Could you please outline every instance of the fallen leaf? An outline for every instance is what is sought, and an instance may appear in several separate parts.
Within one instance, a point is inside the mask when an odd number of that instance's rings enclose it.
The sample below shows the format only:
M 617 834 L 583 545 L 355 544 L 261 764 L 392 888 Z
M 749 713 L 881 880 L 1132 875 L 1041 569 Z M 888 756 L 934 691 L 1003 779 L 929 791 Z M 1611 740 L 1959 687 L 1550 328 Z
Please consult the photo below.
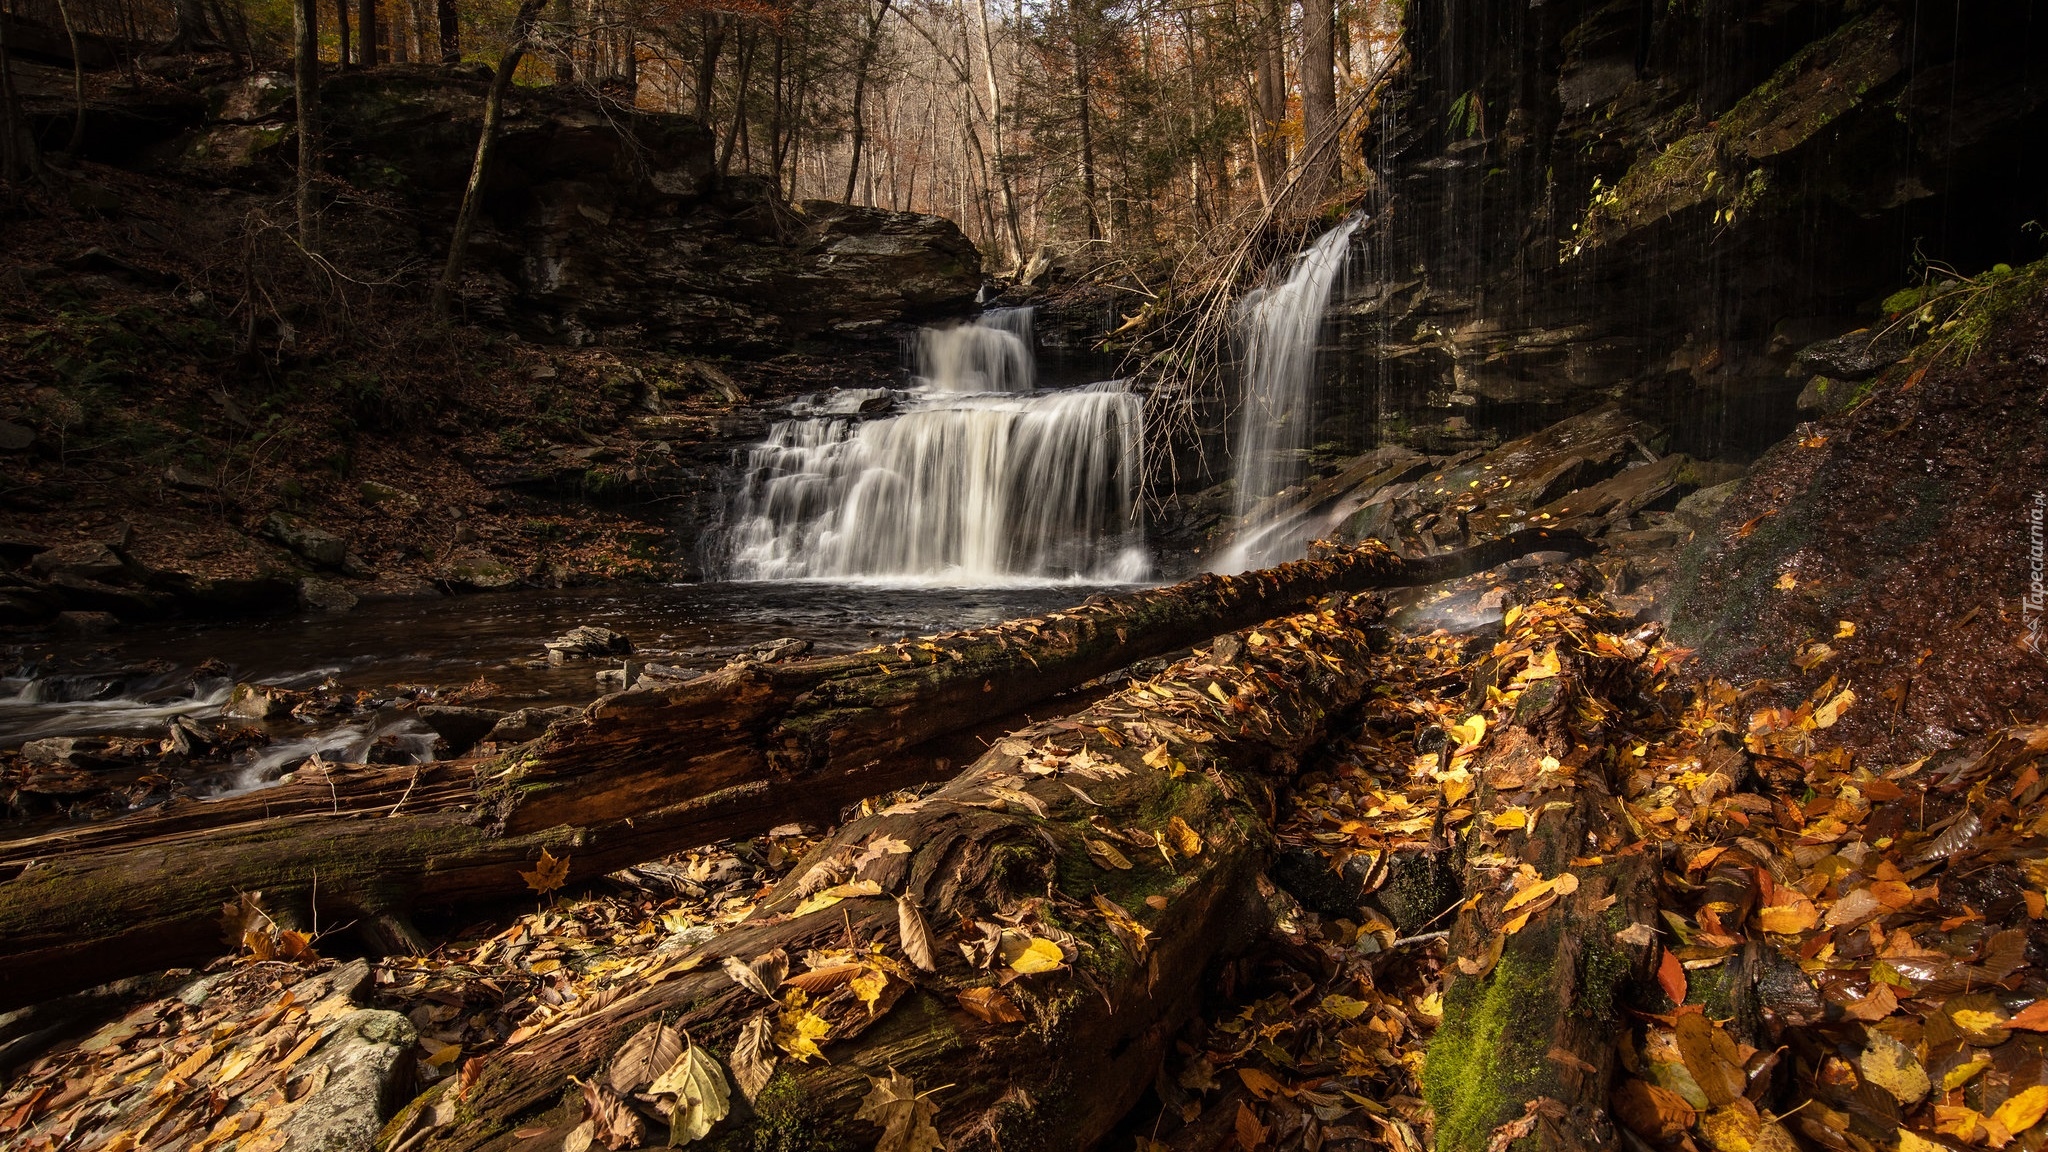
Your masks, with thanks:
M 966 1011 L 987 1023 L 996 1024 L 1023 1023 L 1024 1015 L 1005 994 L 993 987 L 973 987 L 956 993 L 956 999 Z
M 1717 1108 L 1730 1104 L 1742 1095 L 1746 1084 L 1741 1058 L 1733 1039 L 1699 1012 L 1688 1012 L 1677 1017 L 1675 1030 L 1677 1044 L 1684 1064 L 1711 1104 Z M 1665 957 L 1674 957 L 1668 950 Z
M 606 1075 L 606 1082 L 611 1089 L 623 1096 L 628 1096 L 650 1083 L 677 1060 L 683 1051 L 683 1037 L 677 1029 L 657 1022 L 649 1025 L 634 1034 L 616 1053 Z
M 1084 839 L 1084 844 L 1091 859 L 1101 867 L 1122 870 L 1131 870 L 1134 866 L 1131 861 L 1112 845 L 1106 841 L 1097 839 Z
M 641 1146 L 645 1137 L 645 1127 L 638 1113 L 631 1108 L 621 1096 L 605 1086 L 592 1081 L 581 1084 L 586 1118 L 593 1126 L 592 1134 L 595 1141 L 616 1152 Z
M 1758 924 L 1765 932 L 1788 935 L 1801 933 L 1816 927 L 1820 919 L 1819 911 L 1810 901 L 1796 896 L 1792 903 L 1765 907 L 1757 911 Z
M 722 963 L 723 969 L 736 983 L 766 998 L 774 999 L 777 995 L 776 989 L 788 975 L 789 959 L 785 950 L 777 948 L 748 962 L 735 957 L 727 957 Z
M 1168 822 L 1168 831 L 1174 839 L 1175 846 L 1182 856 L 1191 857 L 1199 855 L 1204 847 L 1204 841 L 1181 816 L 1172 816 Z
M 526 882 L 527 886 L 537 893 L 545 895 L 562 887 L 566 882 L 570 857 L 566 856 L 558 860 L 544 847 L 539 860 L 531 871 L 520 870 L 519 874 Z
M 729 1086 L 723 1071 L 718 1064 L 702 1047 L 694 1045 L 648 1088 L 649 1095 L 674 1097 L 669 1140 L 670 1146 L 681 1146 L 704 1138 L 718 1121 L 726 1117 L 730 1110 Z
M 898 896 L 899 935 L 905 955 L 916 968 L 928 972 L 936 971 L 935 944 L 930 930 L 917 903 L 906 895 Z
M 872 880 L 857 880 L 839 884 L 813 894 L 802 901 L 792 910 L 792 916 L 801 916 L 830 907 L 845 899 L 856 897 L 877 896 L 881 894 L 880 882 Z
M 1017 972 L 1028 975 L 1052 971 L 1062 966 L 1065 962 L 1064 954 L 1057 943 L 1041 937 L 1031 937 L 1027 940 L 1018 942 L 1013 949 L 1010 945 L 1014 938 L 1005 937 L 1003 959 L 1008 966 Z
M 1866 1030 L 1866 1044 L 1856 1061 L 1857 1071 L 1864 1080 L 1875 1084 L 1891 1094 L 1903 1106 L 1910 1108 L 1927 1095 L 1932 1086 L 1928 1074 L 1910 1049 L 1882 1031 L 1873 1028 Z
M 934 1123 L 937 1107 L 917 1093 L 913 1081 L 892 1068 L 887 1079 L 869 1077 L 874 1088 L 863 1100 L 855 1118 L 872 1122 L 883 1129 L 882 1136 L 875 1146 L 875 1152 L 939 1152 L 944 1146 Z
M 1632 1078 L 1622 1082 L 1611 1094 L 1611 1103 L 1615 1115 L 1625 1126 L 1647 1140 L 1660 1143 L 1677 1137 L 1692 1126 L 1697 1115 L 1693 1107 L 1676 1093 L 1639 1079 Z
M 823 1057 L 816 1041 L 831 1033 L 831 1024 L 804 1006 L 801 992 L 791 991 L 792 1001 L 780 1015 L 773 1036 L 774 1044 L 791 1057 L 804 1062 Z
M 1249 1067 L 1240 1067 L 1237 1071 L 1238 1076 L 1247 1089 L 1259 1100 L 1268 1100 L 1285 1092 L 1284 1086 L 1269 1074 L 1257 1068 Z
M 753 1101 L 772 1077 L 779 1059 L 773 1045 L 773 1024 L 769 1014 L 764 1013 L 754 1017 L 743 1026 L 736 1039 L 729 1061 L 735 1082 L 746 1099 Z
M 1234 1122 L 1234 1129 L 1240 1148 L 1248 1152 L 1258 1149 L 1266 1142 L 1267 1130 L 1259 1121 L 1247 1103 L 1240 1099 Z
M 1674 952 L 1665 949 L 1660 960 L 1657 975 L 1659 985 L 1674 1004 L 1683 1004 L 1687 991 L 1687 980 L 1681 963 Z

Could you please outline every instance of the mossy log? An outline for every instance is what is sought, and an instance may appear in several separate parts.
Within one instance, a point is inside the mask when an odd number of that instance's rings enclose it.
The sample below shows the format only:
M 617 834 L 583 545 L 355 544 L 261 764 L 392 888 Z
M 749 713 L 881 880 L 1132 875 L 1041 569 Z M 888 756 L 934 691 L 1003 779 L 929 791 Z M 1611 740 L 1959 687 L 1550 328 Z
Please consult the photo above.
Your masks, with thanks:
M 1273 788 L 1374 685 L 1366 626 L 1379 616 L 1378 601 L 1365 598 L 1272 622 L 1101 699 L 1075 715 L 1027 727 L 1000 741 L 936 794 L 851 822 L 811 853 L 744 923 L 613 999 L 606 997 L 485 1061 L 474 1077 L 401 1111 L 382 1144 L 429 1150 L 554 1149 L 583 1117 L 583 1098 L 569 1080 L 599 1073 L 626 1040 L 655 1020 L 677 1026 L 724 1061 L 748 1027 L 773 1029 L 790 1006 L 736 983 L 723 962 L 877 944 L 898 973 L 874 1018 L 845 992 L 816 1008 L 834 1027 L 816 1061 L 784 1056 L 763 1088 L 709 1136 L 714 1149 L 871 1149 L 880 1131 L 856 1116 L 875 1079 L 902 1073 L 936 1106 L 935 1125 L 949 1148 L 1086 1148 L 1103 1136 L 1147 1090 L 1173 1036 L 1197 1009 L 1210 960 L 1247 941 L 1264 918 L 1256 879 L 1270 855 Z M 1062 965 L 1026 975 L 993 934 L 1005 925 L 1015 936 L 1059 943 Z M 914 968 L 898 899 L 917 909 L 935 941 L 933 970 Z M 871 880 L 877 891 L 798 913 L 807 891 Z M 1012 1012 L 972 1012 L 963 999 L 995 993 Z
M 1491 687 L 1518 691 L 1507 723 L 1492 735 L 1474 763 L 1476 812 L 1463 843 L 1465 892 L 1478 901 L 1460 909 L 1449 940 L 1458 965 L 1444 996 L 1443 1019 L 1428 1048 L 1423 1084 L 1436 1116 L 1435 1147 L 1442 1152 L 1478 1152 L 1510 1146 L 1523 1152 L 1617 1147 L 1620 1139 L 1606 1109 L 1615 1060 L 1616 1018 L 1631 986 L 1649 978 L 1655 953 L 1654 865 L 1631 832 L 1617 781 L 1627 744 L 1627 704 L 1639 703 L 1641 666 L 1623 655 L 1592 655 L 1575 643 L 1554 641 L 1558 674 L 1533 680 L 1513 678 L 1528 652 L 1519 646 L 1480 665 L 1470 704 L 1483 709 Z M 1566 877 L 1554 905 L 1541 897 L 1510 906 L 1525 887 Z
M 409 767 L 330 766 L 301 769 L 290 784 L 218 800 L 176 802 L 138 815 L 0 844 L 0 1009 L 218 953 L 217 910 L 238 892 L 263 891 L 272 907 L 303 921 L 401 924 L 408 909 L 506 897 L 521 890 L 517 874 L 545 849 L 570 860 L 570 884 L 683 848 L 801 818 L 829 818 L 860 797 L 948 776 L 965 736 L 1002 731 L 1031 708 L 1120 668 L 1298 608 L 1309 599 L 1337 592 L 1428 583 L 1493 566 L 1530 551 L 1586 549 L 1569 533 L 1529 530 L 1460 551 L 1411 561 L 1370 545 L 1239 576 L 1205 576 L 1175 586 L 1100 597 L 1063 612 L 837 657 L 726 669 L 671 688 L 608 696 L 530 745 L 500 758 Z

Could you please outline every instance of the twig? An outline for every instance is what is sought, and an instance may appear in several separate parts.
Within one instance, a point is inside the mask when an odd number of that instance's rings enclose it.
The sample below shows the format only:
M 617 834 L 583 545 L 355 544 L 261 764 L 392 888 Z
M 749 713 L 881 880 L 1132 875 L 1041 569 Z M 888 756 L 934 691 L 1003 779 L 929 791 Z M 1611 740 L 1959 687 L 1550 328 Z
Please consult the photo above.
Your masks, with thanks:
M 420 766 L 415 766 L 415 770 L 405 790 L 398 801 L 387 815 L 387 818 L 394 818 L 399 814 L 399 810 L 410 795 L 420 776 L 422 770 Z

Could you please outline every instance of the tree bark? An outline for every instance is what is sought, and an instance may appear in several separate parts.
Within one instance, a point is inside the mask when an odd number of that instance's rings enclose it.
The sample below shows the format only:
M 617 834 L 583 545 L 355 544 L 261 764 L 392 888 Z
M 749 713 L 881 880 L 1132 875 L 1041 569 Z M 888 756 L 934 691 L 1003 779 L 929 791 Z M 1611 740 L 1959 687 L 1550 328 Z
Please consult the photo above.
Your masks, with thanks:
M 380 24 L 377 12 L 377 0 L 358 0 L 357 10 L 358 14 L 357 49 L 360 64 L 365 68 L 374 67 L 379 61 Z
M 473 231 L 502 113 L 504 100 L 518 66 L 525 53 L 544 0 L 523 0 L 514 18 L 511 41 L 497 67 L 486 99 L 478 145 L 459 211 L 443 273 L 432 294 L 432 313 L 439 321 L 447 319 L 450 297 L 461 272 L 469 239 Z M 364 0 L 367 6 L 375 0 Z
M 347 71 L 353 66 L 351 40 L 350 0 L 334 0 L 338 24 L 338 65 L 340 70 Z
M 986 7 L 987 0 L 974 0 L 974 8 L 982 50 L 984 77 L 988 98 L 988 112 L 996 171 L 1002 197 L 1010 251 L 1009 268 L 1020 271 L 1025 259 L 1022 231 L 1002 131 L 1002 97 L 996 74 L 993 39 Z
M 1318 139 L 1338 131 L 1335 84 L 1335 28 L 1333 0 L 1302 0 L 1303 27 L 1300 71 L 1303 113 L 1304 163 L 1310 167 L 1301 190 L 1308 196 L 1319 197 L 1334 183 L 1339 152 L 1335 147 L 1315 148 Z
M 457 0 L 436 0 L 436 6 L 440 59 L 447 64 L 455 64 L 461 62 L 460 23 Z
M 1616 937 L 1633 924 L 1658 928 L 1655 861 L 1631 831 L 1615 769 L 1617 746 L 1629 744 L 1652 678 L 1642 660 L 1596 651 L 1590 623 L 1574 617 L 1569 636 L 1550 636 L 1560 667 L 1556 676 L 1530 681 L 1516 675 L 1530 649 L 1514 643 L 1512 652 L 1479 665 L 1467 703 L 1482 711 L 1491 687 L 1520 693 L 1473 765 L 1475 812 L 1465 840 L 1464 892 L 1483 896 L 1458 914 L 1450 934 L 1450 954 L 1459 959 L 1444 995 L 1444 1021 L 1431 1040 L 1423 1083 L 1437 1118 L 1436 1147 L 1444 1152 L 1487 1152 L 1499 1126 L 1541 1112 L 1533 1139 L 1516 1147 L 1575 1150 L 1615 1147 L 1619 1138 L 1605 1109 L 1615 1062 L 1614 1021 L 1628 984 L 1650 973 L 1655 948 Z M 1545 882 L 1571 874 L 1577 886 L 1509 935 L 1506 880 L 1518 862 L 1533 866 Z M 1602 621 L 1612 632 L 1627 633 L 1631 621 Z
M 24 113 L 14 79 L 11 49 L 6 40 L 4 22 L 0 20 L 0 136 L 0 182 L 11 182 L 26 176 L 44 177 L 40 149 Z
M 171 53 L 204 51 L 208 48 L 220 46 L 208 25 L 202 0 L 174 0 L 176 31 L 166 51 Z
M 850 159 L 842 202 L 853 203 L 865 134 L 863 107 L 867 77 L 879 46 L 881 28 L 889 12 L 893 0 L 879 0 L 879 7 L 869 16 L 867 31 L 857 61 L 850 107 L 853 127 Z
M 726 28 L 725 17 L 718 12 L 704 12 L 699 16 L 702 33 L 702 42 L 696 77 L 695 112 L 697 119 L 708 129 L 712 127 L 711 115 L 715 93 L 714 88 L 717 60 L 721 50 Z
M 384 1138 L 439 1152 L 510 1146 L 509 1132 L 524 1129 L 534 1148 L 554 1146 L 581 1117 L 581 1100 L 568 1101 L 569 1076 L 588 1076 L 647 1021 L 665 1020 L 724 1058 L 744 1025 L 765 1015 L 772 1026 L 779 1006 L 733 982 L 720 961 L 877 943 L 900 967 L 872 1016 L 846 991 L 816 994 L 810 1008 L 834 1025 L 817 1064 L 784 1059 L 757 1097 L 711 1134 L 711 1147 L 870 1148 L 876 1136 L 855 1116 L 874 1079 L 903 1074 L 935 1105 L 934 1123 L 946 1147 L 1094 1147 L 1150 1087 L 1165 1051 L 1201 1004 L 1208 962 L 1249 942 L 1265 914 L 1257 881 L 1271 847 L 1272 783 L 1290 777 L 1334 721 L 1368 696 L 1373 684 L 1367 626 L 1378 617 L 1377 599 L 1364 597 L 1265 624 L 1265 644 L 1217 644 L 1070 717 L 1031 726 L 998 743 L 936 794 L 853 822 L 816 849 L 742 924 L 672 967 L 486 1061 L 443 1127 L 422 1132 L 425 1100 L 400 1112 Z M 1063 967 L 1023 977 L 1000 958 L 978 963 L 962 948 L 1009 923 L 1017 946 L 1032 936 L 1059 945 Z M 875 882 L 881 892 L 796 915 L 803 894 L 844 877 Z M 933 968 L 918 970 L 899 899 L 930 929 Z M 960 995 L 1000 997 L 1016 1022 L 992 1022 L 964 1009 Z M 908 851 L 862 854 L 886 839 Z
M 317 113 L 319 93 L 318 12 L 317 0 L 294 0 L 295 34 L 294 70 L 298 159 L 296 178 L 296 209 L 300 244 L 308 253 L 317 250 L 316 178 L 319 168 Z
M 976 735 L 1013 726 L 1026 710 L 1138 661 L 1284 614 L 1311 598 L 1370 588 L 1424 584 L 1497 565 L 1529 551 L 1582 549 L 1575 536 L 1529 530 L 1462 551 L 1411 562 L 1377 548 L 1348 551 L 1242 576 L 1206 576 L 1171 587 L 1098 598 L 1066 612 L 841 656 L 726 669 L 667 690 L 628 692 L 605 698 L 532 744 L 498 759 L 388 768 L 357 766 L 305 770 L 293 783 L 216 801 L 178 803 L 135 817 L 0 844 L 0 1007 L 212 953 L 217 908 L 238 891 L 262 890 L 285 906 L 319 892 L 323 915 L 369 915 L 507 896 L 511 868 L 545 849 L 569 858 L 572 883 L 691 846 L 801 818 L 833 819 L 841 807 L 864 797 L 946 776 Z
M 58 0 L 57 6 L 61 22 L 67 37 L 72 60 L 74 100 L 74 120 L 65 150 L 66 154 L 76 159 L 83 145 L 86 110 L 83 58 L 76 28 L 65 0 Z
M 1069 11 L 1072 26 L 1074 78 L 1078 107 L 1084 210 L 1088 239 L 1101 240 L 1103 235 L 1096 207 L 1096 162 L 1093 133 L 1091 74 L 1078 5 L 1070 4 Z

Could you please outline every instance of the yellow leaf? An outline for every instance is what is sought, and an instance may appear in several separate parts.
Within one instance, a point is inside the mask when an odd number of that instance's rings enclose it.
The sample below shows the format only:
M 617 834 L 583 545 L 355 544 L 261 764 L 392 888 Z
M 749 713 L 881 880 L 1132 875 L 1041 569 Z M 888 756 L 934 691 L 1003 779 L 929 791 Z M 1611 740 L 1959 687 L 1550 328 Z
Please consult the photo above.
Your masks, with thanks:
M 1883 1089 L 1909 1109 L 1927 1095 L 1931 1088 L 1930 1078 L 1912 1050 L 1890 1036 L 1876 1029 L 1868 1029 L 1865 1049 L 1857 1057 L 1856 1066 L 1863 1079 Z M 2048 1102 L 2048 1088 L 2042 1088 L 2043 1100 Z
M 852 978 L 848 983 L 851 989 L 872 1015 L 880 997 L 886 989 L 889 978 L 887 973 L 869 967 Z
M 1945 1093 L 1954 1091 L 1962 1087 L 1991 1065 L 1991 1058 L 1986 1055 L 1978 1055 L 1971 1060 L 1949 1070 L 1944 1076 L 1941 1089 Z
M 792 915 L 800 916 L 829 907 L 849 897 L 880 895 L 881 890 L 879 882 L 871 880 L 859 880 L 841 884 L 816 893 L 802 901 L 793 911 Z
M 1486 721 L 1484 716 L 1475 714 L 1458 723 L 1447 727 L 1448 734 L 1459 741 L 1458 752 L 1471 751 L 1483 740 L 1486 732 Z
M 530 871 L 521 870 L 519 874 L 531 889 L 543 895 L 562 887 L 567 880 L 569 856 L 555 859 L 545 847 L 534 869 Z
M 1958 1009 L 1950 1015 L 1958 1028 L 1968 1033 L 1986 1033 L 2003 1027 L 2005 1018 L 1993 1012 L 1975 1009 Z
M 798 1060 L 807 1062 L 823 1055 L 816 1042 L 831 1032 L 831 1024 L 802 1005 L 802 1000 L 796 1000 L 780 1016 L 773 1038 L 777 1047 Z
M 1207 690 L 1208 694 L 1220 702 L 1227 705 L 1230 701 L 1230 697 L 1216 681 L 1210 681 Z
M 1815 711 L 1813 715 L 1814 727 L 1821 729 L 1828 728 L 1837 722 L 1841 713 L 1849 708 L 1858 699 L 1852 689 L 1843 688 L 1832 698 Z
M 1115 847 L 1106 841 L 1097 839 L 1084 839 L 1084 844 L 1091 859 L 1101 867 L 1128 871 L 1134 867 L 1131 861 Z
M 1555 645 L 1538 654 L 1533 653 L 1529 656 L 1527 667 L 1517 677 L 1524 680 L 1535 680 L 1553 678 L 1560 674 L 1561 668 Z
M 1248 1090 L 1258 1099 L 1267 1100 L 1274 1096 L 1286 1092 L 1284 1086 L 1276 1079 L 1269 1074 L 1257 1068 L 1244 1067 L 1237 1069 L 1237 1074 Z
M 1498 830 L 1527 828 L 1529 822 L 1527 809 L 1514 807 L 1501 812 L 1493 814 L 1488 817 L 1494 828 Z
M 1012 955 L 1006 955 L 1006 962 L 1011 969 L 1023 974 L 1036 974 L 1055 970 L 1064 964 L 1065 958 L 1059 946 L 1049 939 L 1033 937 Z
M 1994 1111 L 1992 1119 L 2003 1125 L 2008 1131 L 2016 1135 L 2034 1126 L 2048 1113 L 2048 1086 L 2037 1085 L 2028 1088 L 2009 1098 Z
M 1173 816 L 1168 823 L 1168 831 L 1173 836 L 1176 847 L 1182 856 L 1192 857 L 1200 854 L 1204 846 L 1202 838 L 1180 816 Z
M 1780 576 L 1776 582 L 1775 587 L 1780 590 L 1791 590 L 1797 587 L 1797 578 L 1790 572 L 1786 572 Z
M 1857 625 L 1851 621 L 1843 620 L 1838 622 L 1838 627 L 1833 637 L 1838 639 L 1854 637 L 1857 630 Z
M 1768 906 L 1758 911 L 1758 922 L 1765 932 L 1780 934 L 1794 934 L 1813 929 L 1819 922 L 1819 910 L 1810 902 L 1800 897 L 1791 904 Z
M 1333 1015 L 1346 1020 L 1356 1019 L 1366 1011 L 1369 1006 L 1363 1001 L 1340 995 L 1332 994 L 1324 997 L 1321 1003 L 1322 1008 Z

